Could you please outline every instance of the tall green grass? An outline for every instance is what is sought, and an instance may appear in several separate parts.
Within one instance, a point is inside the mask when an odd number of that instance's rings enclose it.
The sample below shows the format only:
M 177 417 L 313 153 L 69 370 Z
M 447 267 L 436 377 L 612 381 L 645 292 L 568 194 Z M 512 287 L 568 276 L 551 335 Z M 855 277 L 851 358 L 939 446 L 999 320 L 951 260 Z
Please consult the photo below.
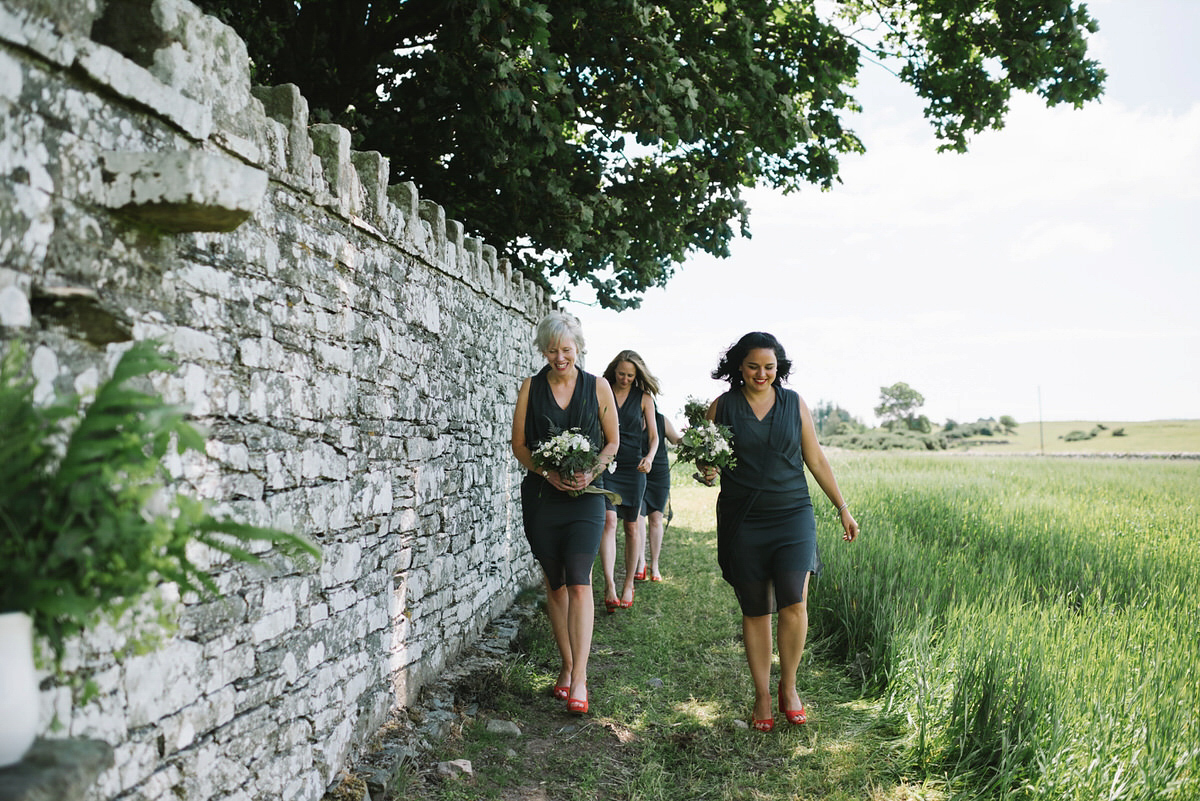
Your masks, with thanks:
M 884 713 L 907 723 L 906 752 L 914 773 L 944 780 L 953 797 L 1042 799 L 1180 799 L 1200 797 L 1200 516 L 1200 466 L 1192 462 L 943 457 L 845 453 L 836 455 L 837 474 L 864 532 L 858 543 L 845 548 L 831 516 L 821 516 L 825 573 L 814 590 L 810 614 L 820 654 L 855 667 L 867 692 L 884 699 Z

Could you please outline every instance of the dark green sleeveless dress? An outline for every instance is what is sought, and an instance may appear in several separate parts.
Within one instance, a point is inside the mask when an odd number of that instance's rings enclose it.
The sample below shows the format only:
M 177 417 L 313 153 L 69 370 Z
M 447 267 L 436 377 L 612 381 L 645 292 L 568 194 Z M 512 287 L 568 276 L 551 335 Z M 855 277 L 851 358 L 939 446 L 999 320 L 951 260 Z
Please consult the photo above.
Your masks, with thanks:
M 646 485 L 646 474 L 638 471 L 636 467 L 645 454 L 644 448 L 646 423 L 642 409 L 643 390 L 635 386 L 631 386 L 623 404 L 617 407 L 620 443 L 616 458 L 616 470 L 604 477 L 604 487 L 621 495 L 621 502 L 616 508 L 618 516 L 624 521 L 635 522 L 640 514 Z
M 757 419 L 740 389 L 730 390 L 718 398 L 715 421 L 731 428 L 736 467 L 721 470 L 721 487 L 717 502 L 718 560 L 724 578 L 734 588 L 744 616 L 768 615 L 775 609 L 804 601 L 804 583 L 808 575 L 820 572 L 815 519 L 804 470 L 800 436 L 802 421 L 797 393 L 776 385 L 776 402 L 762 421 Z
M 522 481 L 521 490 L 524 530 L 532 552 L 543 568 L 551 590 L 565 585 L 590 585 L 593 565 L 603 531 L 605 511 L 604 496 L 597 494 L 571 495 L 556 489 L 540 475 L 529 470 Z M 549 365 L 531 378 L 525 425 L 526 440 L 532 450 L 559 432 L 574 428 L 581 430 L 599 451 L 602 446 L 602 435 L 596 397 L 596 376 L 579 370 L 573 396 L 566 409 L 560 408 L 547 381 Z
M 653 511 L 666 512 L 670 490 L 670 470 L 663 415 L 656 411 L 655 420 L 659 439 L 658 449 L 655 454 L 651 469 L 646 478 L 646 488 L 643 500 L 642 513 L 647 515 Z M 644 447 L 648 447 L 648 436 L 643 436 Z

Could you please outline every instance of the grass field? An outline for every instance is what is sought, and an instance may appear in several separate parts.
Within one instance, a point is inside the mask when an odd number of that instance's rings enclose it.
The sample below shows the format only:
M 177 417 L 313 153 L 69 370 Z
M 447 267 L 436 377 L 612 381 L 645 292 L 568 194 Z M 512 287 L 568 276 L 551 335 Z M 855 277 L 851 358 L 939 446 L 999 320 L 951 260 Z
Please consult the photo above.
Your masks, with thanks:
M 862 663 L 869 695 L 885 701 L 881 714 L 901 716 L 913 774 L 925 780 L 941 775 L 954 796 L 1041 799 L 1180 799 L 1200 797 L 1200 585 L 1200 466 L 1195 461 L 1011 458 L 993 459 L 839 455 L 838 471 L 867 534 L 856 549 L 827 548 L 827 575 L 813 604 L 813 625 L 827 635 L 818 647 L 835 663 Z
M 797 684 L 810 712 L 810 724 L 762 734 L 745 727 L 753 695 L 743 657 L 737 604 L 715 565 L 714 490 L 697 486 L 682 466 L 673 474 L 675 515 L 664 546 L 665 583 L 639 584 L 634 609 L 611 616 L 598 610 L 589 683 L 592 711 L 585 719 L 570 718 L 547 691 L 557 671 L 556 652 L 543 614 L 525 627 L 502 675 L 460 693 L 462 707 L 480 707 L 431 758 L 472 760 L 475 775 L 444 780 L 414 766 L 398 798 L 518 800 L 583 799 L 904 801 L 966 799 L 1185 801 L 1200 798 L 1200 467 L 1196 460 L 1010 457 L 982 459 L 972 455 L 836 452 L 830 457 L 863 530 L 857 543 L 842 543 L 829 503 L 816 502 L 824 572 L 812 589 L 810 640 Z M 489 734 L 484 725 L 489 716 L 516 721 L 524 733 L 517 741 Z
M 1107 453 L 1200 453 L 1200 420 L 1165 420 L 1144 422 L 1081 421 L 1027 422 L 1021 423 L 1014 434 L 979 439 L 969 450 L 978 452 L 1013 453 L 1044 453 L 1049 454 L 1072 453 L 1100 454 Z M 1105 426 L 1094 438 L 1080 441 L 1066 441 L 1064 437 L 1074 431 L 1091 432 L 1099 426 Z M 1114 436 L 1114 431 L 1123 431 L 1123 436 Z

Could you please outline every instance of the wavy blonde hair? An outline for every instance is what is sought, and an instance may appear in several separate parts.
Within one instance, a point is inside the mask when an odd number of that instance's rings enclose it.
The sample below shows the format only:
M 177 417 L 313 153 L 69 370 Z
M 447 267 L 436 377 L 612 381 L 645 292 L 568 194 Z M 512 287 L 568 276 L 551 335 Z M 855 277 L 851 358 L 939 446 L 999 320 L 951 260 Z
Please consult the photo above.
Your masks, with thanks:
M 610 384 L 615 383 L 615 375 L 617 366 L 622 362 L 629 362 L 634 366 L 636 374 L 634 384 L 640 389 L 653 395 L 659 395 L 660 385 L 658 381 L 648 369 L 645 362 L 639 354 L 632 350 L 627 350 L 620 351 L 609 364 L 603 374 Z

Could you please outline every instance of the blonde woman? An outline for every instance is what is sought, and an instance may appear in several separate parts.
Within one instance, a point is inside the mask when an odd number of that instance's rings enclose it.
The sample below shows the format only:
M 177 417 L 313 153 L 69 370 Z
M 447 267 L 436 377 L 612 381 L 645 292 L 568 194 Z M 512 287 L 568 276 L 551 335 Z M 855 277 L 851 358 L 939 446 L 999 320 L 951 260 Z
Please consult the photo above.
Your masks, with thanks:
M 615 581 L 616 527 L 606 527 L 600 548 L 600 555 L 605 578 L 605 605 L 610 613 L 618 608 L 630 609 L 634 600 L 634 579 L 642 549 L 641 529 L 639 522 L 647 476 L 653 466 L 653 456 L 658 446 L 658 433 L 654 421 L 654 399 L 660 385 L 647 368 L 643 359 L 633 350 L 622 350 L 609 364 L 603 375 L 612 387 L 619 421 L 620 447 L 617 453 L 615 471 L 604 478 L 604 487 L 621 495 L 621 502 L 616 507 L 616 514 L 623 522 L 625 534 L 625 573 L 622 591 L 618 597 Z

